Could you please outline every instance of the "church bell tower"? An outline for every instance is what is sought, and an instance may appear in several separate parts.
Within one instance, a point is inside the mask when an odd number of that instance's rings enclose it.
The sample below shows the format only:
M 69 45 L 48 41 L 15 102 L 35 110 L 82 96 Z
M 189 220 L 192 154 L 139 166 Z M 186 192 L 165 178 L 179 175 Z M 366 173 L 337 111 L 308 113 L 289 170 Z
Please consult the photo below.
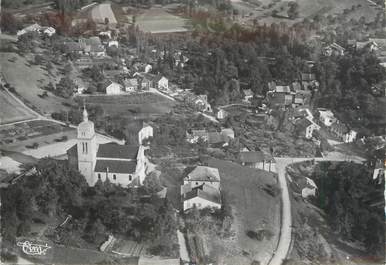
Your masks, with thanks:
M 83 121 L 78 125 L 77 134 L 77 143 L 78 165 L 78 169 L 80 172 L 86 179 L 89 185 L 93 186 L 96 182 L 94 174 L 94 169 L 96 161 L 96 151 L 97 153 L 96 137 L 94 127 L 94 123 L 88 120 L 88 114 L 86 109 L 84 106 L 83 115 Z

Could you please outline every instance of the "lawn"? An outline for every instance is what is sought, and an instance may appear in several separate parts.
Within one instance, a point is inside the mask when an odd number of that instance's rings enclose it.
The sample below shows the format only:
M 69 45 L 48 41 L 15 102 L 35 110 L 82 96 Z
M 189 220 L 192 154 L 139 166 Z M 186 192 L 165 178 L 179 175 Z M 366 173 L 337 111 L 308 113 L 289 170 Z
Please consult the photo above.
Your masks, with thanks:
M 86 104 L 96 105 L 100 105 L 104 110 L 107 115 L 126 114 L 131 114 L 136 116 L 139 114 L 160 114 L 167 113 L 173 108 L 174 102 L 166 98 L 156 94 L 152 93 L 143 93 L 139 94 L 131 94 L 112 96 L 113 95 L 84 96 L 76 98 L 76 101 L 83 104 L 83 100 L 85 100 Z
M 250 264 L 254 260 L 260 261 L 263 265 L 270 258 L 272 253 L 276 246 L 278 238 L 278 232 L 280 225 L 280 196 L 276 194 L 275 198 L 262 189 L 266 184 L 277 186 L 277 181 L 273 174 L 260 170 L 244 167 L 234 163 L 227 161 L 215 159 L 209 159 L 208 166 L 219 168 L 221 179 L 221 189 L 231 206 L 233 214 L 233 229 L 235 232 L 235 237 L 230 239 L 206 238 L 212 256 L 221 264 L 231 264 L 238 265 Z M 264 229 L 271 231 L 274 235 L 269 239 L 264 239 L 260 241 L 249 238 L 246 234 L 247 230 L 258 231 Z
M 48 74 L 47 71 L 36 65 L 31 65 L 27 62 L 26 58 L 22 57 L 15 53 L 0 53 L 0 64 L 2 67 L 2 71 L 5 81 L 15 88 L 16 91 L 24 101 L 28 103 L 27 106 L 33 106 L 40 112 L 44 114 L 66 109 L 62 104 L 65 100 L 49 93 L 49 97 L 45 98 L 42 98 L 37 95 L 44 93 L 42 88 L 50 82 L 55 83 L 59 80 L 55 77 Z
M 136 23 L 139 27 L 139 29 L 145 32 L 156 33 L 166 33 L 185 32 L 190 31 L 190 27 L 188 23 L 188 20 L 168 13 L 166 9 L 160 8 L 150 8 L 152 9 L 145 10 L 145 12 L 137 17 Z
M 0 90 L 0 124 L 5 124 L 20 121 L 31 119 L 36 117 L 32 112 L 27 109 L 18 102 L 10 95 L 5 91 L 4 90 Z

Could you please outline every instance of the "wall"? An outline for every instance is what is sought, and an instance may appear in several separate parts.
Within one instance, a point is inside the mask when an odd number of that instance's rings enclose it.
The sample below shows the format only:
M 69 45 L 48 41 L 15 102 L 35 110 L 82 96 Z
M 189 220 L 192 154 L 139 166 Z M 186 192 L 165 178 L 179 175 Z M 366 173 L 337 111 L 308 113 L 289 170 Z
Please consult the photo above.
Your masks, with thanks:
M 187 200 L 184 201 L 184 211 L 186 211 L 188 209 L 193 208 L 193 204 L 195 204 L 198 209 L 202 209 L 207 207 L 211 207 L 220 209 L 221 208 L 221 204 L 216 203 L 203 199 L 199 197 L 197 197 Z

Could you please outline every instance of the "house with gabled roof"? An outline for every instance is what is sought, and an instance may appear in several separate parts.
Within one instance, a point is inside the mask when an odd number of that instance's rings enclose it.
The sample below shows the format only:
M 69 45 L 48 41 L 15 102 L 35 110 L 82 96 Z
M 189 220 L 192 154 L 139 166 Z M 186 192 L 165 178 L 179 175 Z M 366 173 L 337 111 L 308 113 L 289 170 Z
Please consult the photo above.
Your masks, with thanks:
M 306 118 L 301 118 L 294 121 L 295 129 L 295 130 L 299 136 L 302 136 L 306 138 L 307 139 L 311 139 L 315 130 L 319 130 L 320 128 L 320 126 L 314 123 Z
M 190 191 L 188 191 L 182 195 L 183 203 L 183 210 L 186 211 L 193 208 L 202 209 L 206 208 L 221 209 L 221 197 L 220 190 L 213 187 L 209 185 L 204 184 L 202 185 L 193 187 Z
M 220 177 L 219 170 L 216 168 L 204 166 L 196 166 L 184 179 L 184 185 L 190 184 L 192 188 L 203 185 L 204 184 L 206 185 L 211 186 L 219 190 L 220 188 Z

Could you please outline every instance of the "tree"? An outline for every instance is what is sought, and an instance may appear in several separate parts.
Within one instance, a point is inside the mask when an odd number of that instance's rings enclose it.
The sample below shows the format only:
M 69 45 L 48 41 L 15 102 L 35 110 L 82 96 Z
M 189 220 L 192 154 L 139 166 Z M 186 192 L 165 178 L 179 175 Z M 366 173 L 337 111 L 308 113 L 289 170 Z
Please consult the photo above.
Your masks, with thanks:
M 288 9 L 287 13 L 290 19 L 294 19 L 298 17 L 299 15 L 299 4 L 296 2 L 289 2 L 288 5 L 289 9 Z
M 66 76 L 60 79 L 59 83 L 56 84 L 56 88 L 54 92 L 56 94 L 62 97 L 68 98 L 69 97 L 73 94 L 73 92 L 76 87 L 76 86 L 73 80 Z

